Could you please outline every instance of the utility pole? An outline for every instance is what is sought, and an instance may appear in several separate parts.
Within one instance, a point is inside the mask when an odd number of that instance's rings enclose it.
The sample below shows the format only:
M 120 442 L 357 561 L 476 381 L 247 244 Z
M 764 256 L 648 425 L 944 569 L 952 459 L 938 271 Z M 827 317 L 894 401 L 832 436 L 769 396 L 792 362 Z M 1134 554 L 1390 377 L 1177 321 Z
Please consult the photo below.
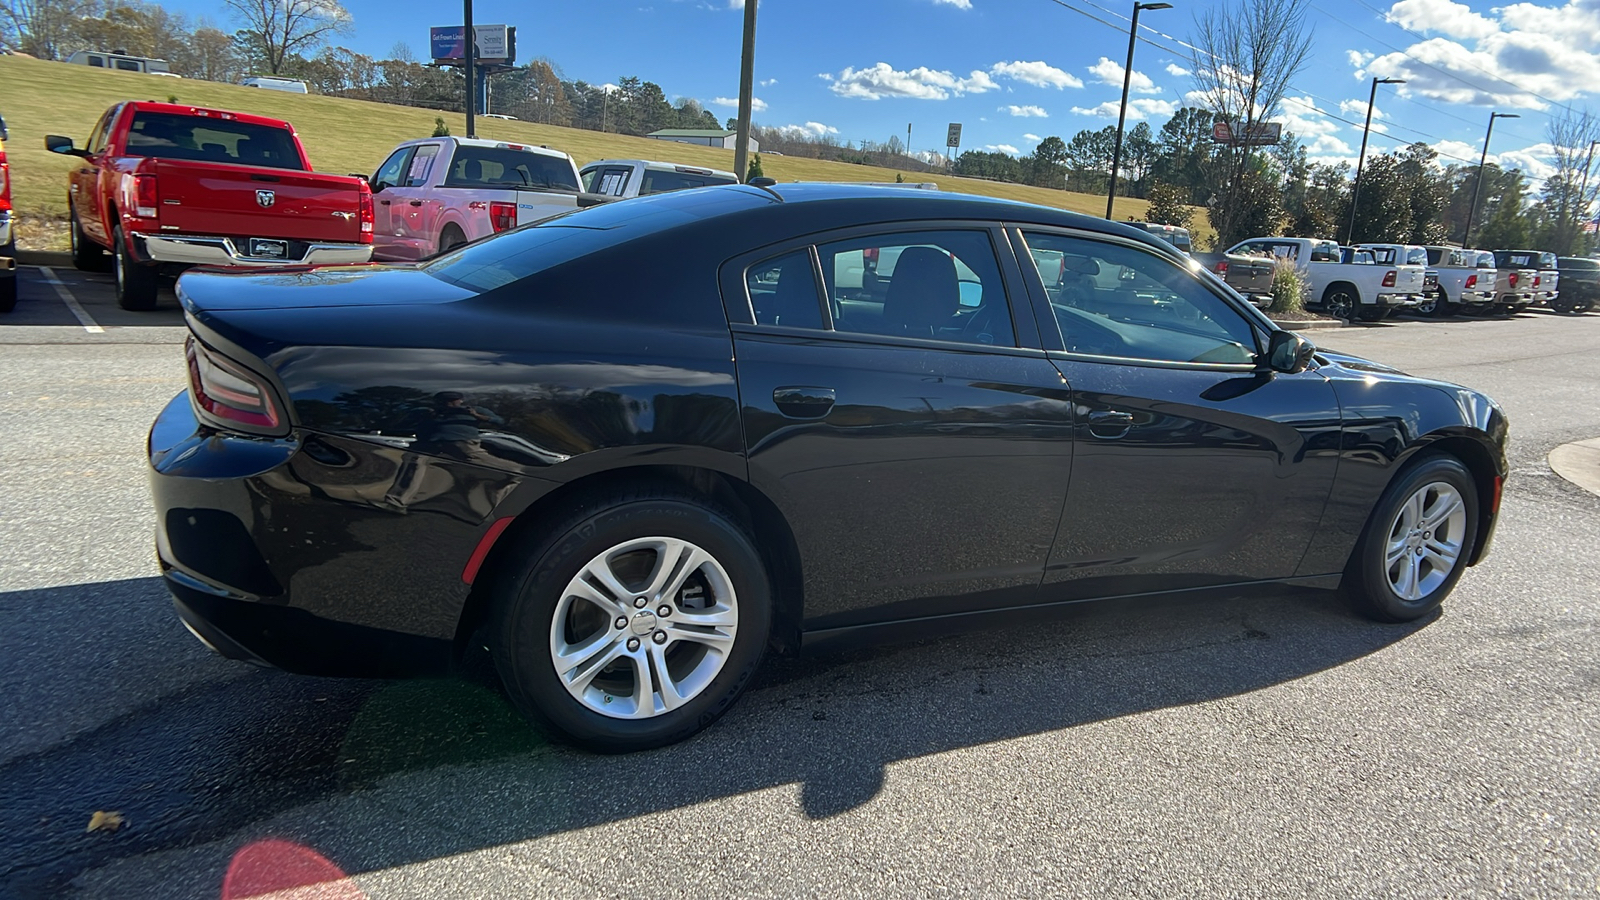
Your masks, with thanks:
M 911 147 L 912 133 L 912 123 L 908 123 L 907 131 L 907 135 L 905 147 L 905 151 L 908 156 L 912 153 Z
M 472 0 L 464 0 L 464 25 L 466 96 L 465 127 L 467 138 L 475 138 L 475 114 L 477 94 L 475 76 L 476 47 Z
M 1471 249 L 1470 234 L 1484 178 L 1487 153 L 1495 119 L 1500 118 L 1519 118 L 1520 114 L 1504 114 L 1492 111 L 1489 121 L 1479 166 L 1475 183 L 1472 203 L 1469 208 L 1465 230 L 1462 241 L 1462 247 Z
M 1583 242 L 1583 236 L 1586 232 L 1585 227 L 1590 223 L 1589 212 L 1590 204 L 1587 193 L 1587 184 L 1595 153 L 1595 147 L 1600 144 L 1600 140 L 1593 140 L 1589 143 L 1587 158 L 1578 198 L 1581 223 L 1579 235 L 1579 241 Z
M 753 92 L 755 27 L 756 27 L 757 0 L 745 0 L 744 8 L 743 39 L 739 93 L 739 103 L 734 166 L 736 175 L 742 183 L 747 181 Z
M 1356 211 L 1366 150 L 1375 101 L 1376 87 L 1380 84 L 1403 84 L 1407 81 L 1403 79 L 1381 79 L 1374 77 L 1372 81 L 1360 153 L 1358 157 L 1358 166 L 1353 186 L 1350 216 L 1346 236 L 1346 244 L 1354 242 L 1354 231 L 1356 219 Z
M 1113 218 L 1113 207 L 1120 159 L 1136 41 L 1139 15 L 1142 10 L 1172 9 L 1172 4 L 1163 2 L 1155 3 L 1135 3 L 1129 33 L 1129 40 L 1122 95 L 1121 105 L 1112 161 L 1105 218 L 1109 220 Z

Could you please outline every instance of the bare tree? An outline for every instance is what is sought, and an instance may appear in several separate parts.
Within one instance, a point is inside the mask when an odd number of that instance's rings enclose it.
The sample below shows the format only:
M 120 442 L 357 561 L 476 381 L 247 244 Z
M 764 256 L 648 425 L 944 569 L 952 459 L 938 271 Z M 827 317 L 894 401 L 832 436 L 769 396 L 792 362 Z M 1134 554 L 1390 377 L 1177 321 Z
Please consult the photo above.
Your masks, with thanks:
M 348 12 L 335 0 L 224 0 L 242 26 L 240 37 L 245 47 L 265 64 L 272 75 L 280 73 L 289 58 L 320 47 L 330 36 L 348 34 L 352 29 L 352 21 Z
M 1582 226 L 1593 218 L 1593 208 L 1600 191 L 1600 178 L 1594 177 L 1595 151 L 1600 149 L 1600 119 L 1586 111 L 1575 111 L 1569 108 L 1563 115 L 1550 117 L 1547 126 L 1547 139 L 1553 148 L 1555 172 L 1545 180 L 1543 191 L 1545 204 L 1551 219 L 1547 249 L 1562 255 L 1572 254 L 1582 243 Z
M 0 48 L 18 51 L 44 59 L 63 59 L 79 47 L 72 46 L 81 39 L 77 29 L 81 19 L 100 15 L 104 7 L 96 0 L 0 0 Z
M 1231 125 L 1236 135 L 1255 135 L 1257 126 L 1275 116 L 1291 81 L 1305 68 L 1314 38 L 1305 18 L 1309 0 L 1233 0 L 1229 3 L 1208 6 L 1195 17 L 1194 79 L 1210 110 Z M 1228 182 L 1213 204 L 1213 224 L 1223 245 L 1243 236 L 1235 233 L 1251 216 L 1243 206 L 1245 179 L 1254 150 L 1247 145 L 1233 149 Z

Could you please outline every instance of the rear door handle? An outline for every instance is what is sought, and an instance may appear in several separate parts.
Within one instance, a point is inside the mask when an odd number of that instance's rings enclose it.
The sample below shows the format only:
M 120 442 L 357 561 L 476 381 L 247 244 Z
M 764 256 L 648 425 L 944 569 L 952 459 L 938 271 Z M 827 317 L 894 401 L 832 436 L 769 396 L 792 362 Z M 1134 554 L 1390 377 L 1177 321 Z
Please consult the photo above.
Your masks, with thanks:
M 423 205 L 423 201 L 419 200 L 412 200 L 408 203 L 414 207 L 419 207 Z
M 386 199 L 379 201 L 383 205 L 391 205 L 391 201 L 387 199 Z
M 783 414 L 795 418 L 821 418 L 829 412 L 834 404 L 836 395 L 834 389 L 814 386 L 781 386 L 774 389 L 773 394 L 774 403 Z

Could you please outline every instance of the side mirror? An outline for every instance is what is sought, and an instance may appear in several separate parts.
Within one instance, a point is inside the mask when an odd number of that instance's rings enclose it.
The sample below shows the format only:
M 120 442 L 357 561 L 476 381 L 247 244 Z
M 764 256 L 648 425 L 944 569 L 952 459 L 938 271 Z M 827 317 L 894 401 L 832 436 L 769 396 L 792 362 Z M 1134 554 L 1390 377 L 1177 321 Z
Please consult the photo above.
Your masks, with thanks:
M 9 138 L 8 130 L 6 126 L 3 118 L 0 118 L 0 142 L 3 142 Z
M 1284 331 L 1274 331 L 1270 336 L 1268 348 L 1263 359 L 1265 367 L 1273 371 L 1291 374 L 1305 371 L 1310 364 L 1316 349 L 1314 345 L 1294 332 Z
M 71 138 L 58 135 L 46 135 L 45 140 L 45 146 L 49 152 L 67 155 L 83 157 L 87 155 L 86 151 L 74 148 Z

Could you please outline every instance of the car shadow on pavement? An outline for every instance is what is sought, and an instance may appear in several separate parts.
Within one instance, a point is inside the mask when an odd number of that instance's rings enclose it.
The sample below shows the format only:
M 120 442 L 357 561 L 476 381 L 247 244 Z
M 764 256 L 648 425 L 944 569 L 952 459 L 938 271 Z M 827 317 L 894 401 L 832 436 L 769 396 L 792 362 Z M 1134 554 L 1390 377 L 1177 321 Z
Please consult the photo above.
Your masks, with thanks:
M 264 669 L 221 683 L 201 684 L 47 749 L 0 764 L 0 895 L 53 896 L 75 875 L 125 857 L 195 846 L 178 883 L 161 883 L 161 896 L 214 896 L 230 855 L 253 836 L 287 837 L 314 848 L 352 874 L 468 852 L 773 788 L 797 785 L 800 812 L 817 820 L 868 804 L 882 789 L 889 766 L 914 758 L 1022 738 L 1073 741 L 1072 728 L 1155 710 L 1204 703 L 1297 680 L 1382 650 L 1427 625 L 1382 626 L 1357 619 L 1331 594 L 1278 588 L 1244 595 L 1086 604 L 1020 624 L 933 640 L 810 657 L 769 659 L 740 703 L 712 728 L 679 745 L 622 756 L 598 756 L 550 742 L 516 716 L 480 660 L 460 678 L 388 682 L 307 678 Z M 0 609 L 68 602 L 80 586 L 0 594 Z M 115 835 L 83 832 L 93 810 L 121 811 L 129 824 Z M 116 630 L 86 640 L 84 652 L 116 664 Z M 393 830 L 371 820 L 375 802 L 384 818 L 425 827 Z M 126 583 L 159 591 L 157 578 Z

